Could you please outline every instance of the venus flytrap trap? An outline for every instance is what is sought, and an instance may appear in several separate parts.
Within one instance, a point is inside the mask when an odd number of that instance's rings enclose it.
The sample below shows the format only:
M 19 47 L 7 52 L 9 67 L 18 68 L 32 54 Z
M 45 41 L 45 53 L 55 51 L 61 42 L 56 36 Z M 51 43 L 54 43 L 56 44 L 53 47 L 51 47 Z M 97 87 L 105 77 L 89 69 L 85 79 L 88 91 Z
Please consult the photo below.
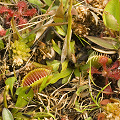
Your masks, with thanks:
M 87 61 L 85 65 L 81 66 L 80 65 L 80 70 L 83 71 L 85 71 L 89 69 L 90 67 L 90 63 L 91 61 L 91 66 L 96 68 L 97 69 L 98 69 L 102 66 L 99 62 L 99 61 L 103 56 L 106 60 L 107 58 L 107 63 L 106 64 L 108 65 L 112 63 L 112 59 L 108 56 L 106 54 L 102 54 L 97 52 L 92 52 L 89 56 Z
M 30 72 L 26 75 L 22 81 L 22 85 L 23 87 L 26 86 L 31 86 L 32 88 L 37 87 L 39 88 L 39 84 L 40 86 L 45 79 L 46 78 L 47 78 L 47 82 L 46 80 L 47 83 L 52 76 L 50 75 L 51 73 L 51 71 L 45 68 L 39 68 L 37 69 L 36 69 Z
M 93 74 L 98 74 L 102 75 L 105 79 L 105 84 L 106 86 L 109 82 L 109 78 L 113 80 L 119 80 L 120 78 L 120 72 L 118 68 L 120 63 L 119 60 L 117 60 L 111 65 L 112 60 L 108 57 L 104 55 L 98 55 L 92 54 L 88 59 L 87 63 L 90 63 L 89 64 L 90 66 L 88 70 L 89 74 L 91 74 L 90 78 L 91 76 L 91 79 Z M 110 86 L 109 86 L 103 91 L 109 92 L 105 94 L 111 94 L 112 92 L 112 90 Z M 102 68 L 100 71 L 99 68 L 102 67 Z M 86 67 L 87 65 L 86 63 L 85 68 L 88 68 Z M 109 64 L 109 68 L 108 66 Z M 84 66 L 83 67 L 84 69 Z
M 35 69 L 30 72 L 23 78 L 21 86 L 27 86 L 31 87 L 30 86 L 34 89 L 39 89 L 39 92 L 41 92 L 47 85 L 52 84 L 53 84 L 59 80 L 59 79 L 64 78 L 70 75 L 72 71 L 72 69 L 66 67 L 68 67 L 68 60 L 67 60 L 63 62 L 62 65 L 63 66 L 61 71 L 59 74 L 58 69 L 58 64 L 60 64 L 60 62 L 58 61 L 55 62 L 55 61 L 48 64 L 49 65 L 48 68 L 50 68 L 49 66 L 53 67 L 53 69 L 49 70 L 51 69 L 47 69 L 47 67 L 45 68 L 41 68 Z
M 17 111 L 22 108 L 23 107 L 24 107 L 33 99 L 34 93 L 36 93 L 36 90 L 40 89 L 37 92 L 40 92 L 48 85 L 51 84 L 53 84 L 59 80 L 59 79 L 64 78 L 68 76 L 72 73 L 72 69 L 68 68 L 68 61 L 64 61 L 63 64 L 64 64 L 60 73 L 58 71 L 58 67 L 57 69 L 55 68 L 54 70 L 50 69 L 52 67 L 48 66 L 44 67 L 46 68 L 38 68 L 31 71 L 23 78 L 21 86 L 22 86 L 17 89 L 15 94 L 18 95 L 17 101 L 15 105 L 18 109 L 14 108 L 12 111 L 14 117 L 18 115 L 19 117 L 18 113 L 22 113 Z M 47 116 L 50 117 L 50 116 L 54 118 L 54 117 L 49 111 L 47 114 L 43 113 L 43 115 L 47 117 Z M 34 115 L 33 119 L 34 118 L 36 118 L 37 114 L 37 113 L 36 111 L 35 115 L 32 113 L 30 113 L 28 111 L 28 115 Z M 54 65 L 55 64 L 51 65 L 54 69 Z M 39 116 L 40 116 L 42 115 L 37 115 Z M 22 101 L 22 105 L 21 103 Z M 60 62 L 59 63 L 60 65 Z M 56 67 L 56 64 L 55 65 Z M 33 89 L 30 89 L 31 88 Z

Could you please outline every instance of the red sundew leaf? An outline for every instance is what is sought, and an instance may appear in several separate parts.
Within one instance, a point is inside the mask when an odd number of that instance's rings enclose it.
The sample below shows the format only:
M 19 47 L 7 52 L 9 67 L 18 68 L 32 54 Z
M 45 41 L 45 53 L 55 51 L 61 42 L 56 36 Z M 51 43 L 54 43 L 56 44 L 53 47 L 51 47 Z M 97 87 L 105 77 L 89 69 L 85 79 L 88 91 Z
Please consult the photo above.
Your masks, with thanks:
M 27 5 L 26 2 L 22 1 L 19 1 L 17 5 L 19 9 L 20 8 L 24 8 L 28 6 Z
M 98 61 L 102 66 L 103 64 L 103 68 L 106 72 L 107 69 L 107 66 L 106 65 L 108 61 L 108 57 L 104 56 L 101 56 L 99 60 Z
M 107 104 L 112 102 L 110 101 L 112 100 L 106 99 L 103 100 L 99 103 L 102 105 L 107 105 Z
M 19 25 L 26 24 L 27 23 L 27 19 L 23 18 L 24 17 L 19 17 L 19 22 L 18 23 Z M 25 27 L 23 26 L 25 25 L 21 26 L 19 27 L 21 28 Z
M 10 9 L 6 8 L 8 7 L 2 6 L 0 9 L 0 14 L 7 12 L 8 12 L 8 14 L 11 18 L 13 16 L 14 12 Z
M 8 14 L 10 17 L 13 17 L 14 13 L 15 12 L 9 9 Z
M 98 119 L 96 120 L 104 120 L 105 116 L 104 113 L 99 113 L 98 115 Z
M 91 74 L 95 74 L 94 73 L 98 74 L 102 74 L 102 72 L 98 71 L 98 69 L 94 67 L 91 67 Z
M 8 9 L 7 7 L 3 6 L 0 8 L 0 14 L 3 14 L 3 13 L 8 13 L 6 14 L 6 24 L 8 24 L 8 25 L 10 24 L 10 18 L 13 17 L 14 11 L 11 10 L 11 9 Z M 4 36 L 4 35 L 1 35 L 1 36 Z M 6 32 L 4 31 L 4 32 Z M 5 34 L 5 33 L 4 33 Z
M 108 86 L 104 89 L 104 93 L 108 95 L 112 94 L 113 93 L 111 88 L 112 87 Z
M 32 16 L 38 11 L 34 8 L 32 9 L 30 9 L 25 12 L 24 12 L 23 16 Z
M 22 1 L 19 1 L 17 5 L 18 7 L 18 11 L 21 15 L 22 13 L 22 11 L 27 8 L 27 6 L 26 2 Z
M 118 60 L 116 61 L 115 61 L 111 68 L 108 69 L 108 71 L 112 70 L 119 67 L 120 63 L 120 61 Z
M 106 64 L 108 61 L 108 57 L 105 56 L 101 56 L 99 60 L 97 61 L 102 64 Z
M 8 12 L 9 10 L 7 7 L 3 6 L 0 8 L 0 14 L 5 13 L 3 12 Z
M 6 32 L 3 27 L 0 25 L 0 36 L 2 36 L 6 35 L 7 30 Z
M 120 79 L 120 70 L 115 69 L 117 70 L 111 71 L 109 72 L 108 77 L 111 78 L 118 80 Z
M 0 30 L 0 36 L 2 36 L 6 35 L 6 32 L 8 32 L 4 30 Z

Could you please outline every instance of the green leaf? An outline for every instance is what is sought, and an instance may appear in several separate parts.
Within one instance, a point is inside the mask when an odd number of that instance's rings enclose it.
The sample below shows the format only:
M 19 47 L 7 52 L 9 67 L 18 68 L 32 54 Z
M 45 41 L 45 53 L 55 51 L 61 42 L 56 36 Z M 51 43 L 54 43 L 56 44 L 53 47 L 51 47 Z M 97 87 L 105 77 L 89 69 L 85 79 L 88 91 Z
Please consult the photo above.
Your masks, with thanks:
M 18 30 L 15 23 L 14 18 L 12 18 L 11 21 L 11 25 L 13 32 L 16 32 L 17 36 L 18 34 L 19 39 L 23 39 L 19 32 L 18 31 Z
M 94 120 L 90 117 L 86 118 L 88 119 L 84 119 L 87 120 Z
M 74 108 L 75 110 L 81 113 L 85 112 L 83 111 L 78 108 Z
M 78 68 L 77 67 L 74 71 L 75 77 L 80 77 L 80 72 Z
M 108 12 L 104 11 L 103 16 L 104 16 L 103 19 L 105 25 L 110 29 L 117 31 L 119 31 L 119 23 L 118 25 L 117 21 L 113 15 L 112 15 Z
M 29 2 L 36 5 L 40 8 L 41 4 L 42 3 L 38 0 L 28 0 Z
M 120 1 L 118 0 L 110 0 L 106 6 L 103 13 L 103 19 L 104 23 L 108 28 L 118 31 L 120 30 Z
M 15 114 L 13 114 L 14 118 L 17 118 L 14 120 L 30 120 L 30 118 L 23 115 L 23 112 L 18 112 Z M 28 115 L 30 114 L 24 113 Z
M 5 81 L 5 84 L 10 86 L 10 90 L 13 97 L 13 86 L 16 79 L 15 77 L 11 77 L 9 78 Z
M 116 46 L 117 42 L 116 42 L 112 40 L 105 39 L 91 36 L 87 36 L 86 38 L 87 38 L 91 41 L 100 46 L 108 49 L 112 49 L 115 50 L 115 47 L 113 46 Z
M 44 0 L 44 1 L 49 7 L 52 3 L 52 0 Z
M 70 47 L 71 50 L 71 53 L 74 54 L 75 54 L 75 41 L 71 41 L 70 44 L 71 49 Z
M 30 46 L 32 46 L 33 45 L 33 42 L 35 38 L 36 34 L 35 33 L 29 34 L 29 32 L 24 33 L 26 34 L 22 34 L 23 39 L 20 40 L 20 41 L 25 43 Z M 26 31 L 27 31 L 27 30 L 26 29 Z M 31 44 L 32 44 L 32 45 L 31 45 Z
M 56 30 L 60 35 L 65 36 L 66 34 L 66 32 L 59 26 L 55 26 Z
M 53 16 L 54 22 L 58 23 L 56 22 L 63 22 L 64 20 L 64 12 L 62 0 L 58 8 L 54 17 Z
M 68 66 L 68 64 L 69 60 L 65 60 L 62 64 L 62 68 L 61 72 L 65 70 Z
M 16 92 L 16 93 L 18 96 L 17 101 L 15 105 L 15 107 L 20 107 L 21 108 L 28 104 L 31 99 L 32 101 L 32 99 L 34 95 L 33 89 L 30 89 L 30 90 L 27 94 L 25 93 L 27 89 L 28 91 L 29 87 L 25 86 L 27 87 L 19 87 Z
M 55 119 L 55 116 L 53 114 L 49 113 L 46 113 L 49 115 L 53 118 Z
M 62 51 L 61 50 L 52 38 L 53 49 L 60 55 L 61 55 Z
M 46 87 L 46 83 L 48 79 L 48 75 L 47 78 L 46 76 L 41 84 L 40 89 L 39 87 L 39 92 L 40 92 Z
M 50 76 L 45 77 L 42 82 L 40 86 L 39 91 L 40 92 L 47 86 L 47 82 L 54 76 L 52 75 L 48 75 Z
M 14 120 L 12 114 L 7 108 L 3 108 L 2 115 L 3 120 Z
M 57 71 L 59 67 L 60 61 L 56 60 L 52 60 L 54 61 L 46 61 L 47 65 L 52 67 L 53 69 L 53 71 Z
M 0 38 L 0 50 L 4 48 L 4 44 L 2 40 Z
M 67 83 L 70 76 L 70 75 L 62 79 L 62 84 L 63 84 Z
M 33 118 L 36 119 L 34 118 L 38 119 L 38 118 L 42 119 L 46 118 L 50 118 L 51 115 L 49 113 L 41 112 L 32 112 Z
M 67 69 L 59 73 L 54 74 L 54 75 L 51 80 L 50 80 L 48 84 L 53 84 L 59 80 L 59 79 L 64 78 L 71 74 L 72 70 L 73 69 L 68 68 Z
M 84 90 L 89 88 L 89 86 L 87 85 L 83 85 L 85 86 L 81 86 L 77 89 L 76 93 L 78 97 L 80 93 L 80 92 L 84 91 Z

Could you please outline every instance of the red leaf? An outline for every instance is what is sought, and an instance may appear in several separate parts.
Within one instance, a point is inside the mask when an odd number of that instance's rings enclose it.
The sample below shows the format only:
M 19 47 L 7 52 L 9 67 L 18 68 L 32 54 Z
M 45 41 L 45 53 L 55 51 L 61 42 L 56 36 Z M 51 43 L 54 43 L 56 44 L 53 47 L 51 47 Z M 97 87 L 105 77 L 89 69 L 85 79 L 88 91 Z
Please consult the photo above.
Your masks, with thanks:
M 112 103 L 111 102 L 109 99 L 105 99 L 101 101 L 100 104 L 103 105 L 107 105 L 108 103 Z
M 23 14 L 23 10 L 24 12 L 26 8 L 27 10 L 27 6 L 26 2 L 22 1 L 19 1 L 17 5 L 18 7 L 18 14 L 22 15 Z
M 91 67 L 91 74 L 95 74 L 94 73 L 98 74 L 102 74 L 102 72 L 98 71 L 98 69 L 94 67 Z
M 19 1 L 17 5 L 19 10 L 22 10 L 23 8 L 27 8 L 27 6 L 26 2 L 23 1 Z
M 98 119 L 96 120 L 104 120 L 105 116 L 104 113 L 99 113 L 98 115 Z
M 2 36 L 6 35 L 6 31 L 3 29 L 4 30 L 0 30 L 0 36 Z
M 9 10 L 7 7 L 3 6 L 0 8 L 0 12 L 1 14 L 5 12 L 8 12 Z
M 108 57 L 104 56 L 101 56 L 98 62 L 102 65 L 103 65 L 103 68 L 106 72 L 107 68 L 106 64 L 108 61 Z
M 25 14 L 22 16 L 33 16 L 37 11 L 37 10 L 33 8 L 34 9 L 30 9 L 23 13 Z
M 27 22 L 27 20 L 21 17 L 19 17 L 19 25 L 26 24 Z M 24 27 L 24 25 L 22 26 L 20 26 L 20 28 Z
M 111 88 L 112 87 L 108 86 L 104 89 L 104 93 L 108 95 L 112 94 L 113 93 Z

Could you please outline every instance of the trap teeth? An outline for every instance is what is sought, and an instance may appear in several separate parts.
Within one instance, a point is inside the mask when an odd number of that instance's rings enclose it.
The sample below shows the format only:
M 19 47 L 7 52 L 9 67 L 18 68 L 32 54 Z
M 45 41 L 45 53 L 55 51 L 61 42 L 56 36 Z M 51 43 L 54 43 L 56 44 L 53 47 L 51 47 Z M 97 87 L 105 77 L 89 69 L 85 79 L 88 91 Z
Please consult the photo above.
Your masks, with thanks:
M 89 57 L 86 63 L 89 64 L 90 64 L 91 61 L 91 66 L 94 67 L 98 68 L 102 65 L 101 64 L 100 62 L 104 62 L 106 60 L 108 61 L 106 63 L 107 65 L 112 63 L 112 60 L 108 55 L 99 53 L 97 52 L 92 52 Z M 105 59 L 102 59 L 103 58 Z M 104 61 L 101 61 L 102 60 Z
M 23 78 L 22 82 L 22 86 L 30 86 L 34 87 L 40 85 L 42 83 L 43 79 L 49 75 L 50 75 L 51 71 L 45 68 L 37 68 L 39 69 L 35 69 L 30 72 Z

